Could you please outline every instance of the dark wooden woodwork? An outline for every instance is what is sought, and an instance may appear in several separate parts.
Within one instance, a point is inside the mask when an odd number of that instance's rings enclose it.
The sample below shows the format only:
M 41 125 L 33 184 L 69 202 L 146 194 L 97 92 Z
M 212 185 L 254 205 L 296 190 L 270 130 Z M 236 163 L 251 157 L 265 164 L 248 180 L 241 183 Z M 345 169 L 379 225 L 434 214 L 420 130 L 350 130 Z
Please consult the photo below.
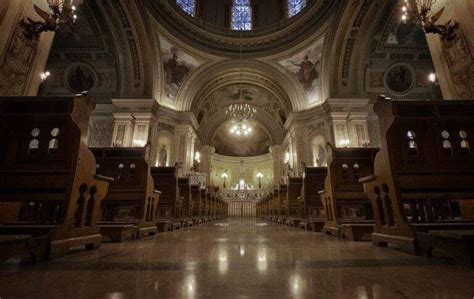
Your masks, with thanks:
M 288 188 L 287 184 L 280 184 L 279 186 L 278 197 L 276 203 L 278 213 L 277 220 L 278 223 L 285 224 L 287 219 L 288 219 L 288 209 L 287 192 Z
M 474 101 L 393 101 L 389 99 L 380 98 L 373 108 L 378 116 L 381 139 L 381 149 L 375 160 L 373 175 L 361 179 L 374 208 L 376 225 L 372 237 L 374 245 L 385 246 L 389 243 L 397 244 L 405 251 L 419 254 L 416 233 L 434 230 L 473 229 L 473 218 L 467 219 L 460 208 L 459 201 L 474 199 L 474 156 L 472 150 L 474 143 Z
M 279 189 L 275 188 L 272 193 L 270 198 L 267 199 L 267 207 L 266 212 L 268 219 L 273 221 L 278 222 L 278 218 L 280 217 L 280 206 L 279 193 Z
M 294 227 L 298 227 L 300 222 L 303 217 L 301 210 L 299 200 L 300 195 L 301 197 L 301 192 L 303 184 L 303 177 L 289 177 L 287 185 L 286 203 L 286 207 L 287 211 L 285 212 L 288 216 L 287 221 L 286 219 L 286 224 Z
M 91 148 L 97 162 L 97 172 L 102 175 L 114 178 L 114 182 L 110 184 L 108 193 L 101 205 L 101 217 L 99 225 L 102 234 L 106 236 L 114 242 L 120 242 L 135 237 L 140 238 L 146 236 L 157 234 L 156 221 L 156 212 L 159 200 L 159 191 L 154 189 L 154 183 L 150 173 L 150 167 L 148 162 L 149 146 L 142 148 Z M 136 228 L 135 231 L 131 228 L 131 224 Z
M 202 206 L 201 211 L 202 222 L 206 222 L 209 221 L 209 197 L 208 190 L 205 188 L 201 188 L 200 193 L 201 191 L 201 202 Z
M 179 194 L 182 199 L 181 214 L 181 224 L 185 227 L 189 227 L 193 225 L 192 215 L 193 207 L 193 203 L 191 195 L 191 188 L 190 181 L 189 177 L 182 177 L 178 179 Z
M 181 228 L 181 223 L 180 219 L 182 200 L 179 195 L 178 178 L 177 172 L 178 172 L 177 167 L 151 167 L 151 175 L 154 181 L 155 189 L 161 191 L 160 198 L 160 202 L 158 206 L 156 217 L 156 221 L 158 229 L 161 232 Z
M 193 207 L 192 214 L 192 219 L 194 224 L 196 225 L 202 223 L 202 219 L 201 215 L 202 211 L 201 188 L 201 185 L 191 185 L 191 195 L 193 203 L 192 206 Z
M 102 238 L 97 223 L 101 201 L 106 196 L 110 179 L 96 175 L 96 160 L 86 144 L 90 114 L 95 106 L 90 98 L 83 96 L 54 98 L 50 97 L 12 97 L 0 98 L 0 202 L 16 203 L 17 211 L 10 211 L 15 222 L 0 224 L 0 234 L 32 235 L 34 237 L 47 236 L 49 240 L 49 249 L 48 258 L 56 258 L 66 255 L 70 247 L 85 246 L 88 250 L 100 247 Z
M 368 198 L 364 192 L 363 185 L 359 183 L 359 179 L 371 173 L 375 156 L 379 149 L 373 148 L 335 148 L 329 143 L 327 147 L 328 157 L 328 173 L 325 181 L 324 190 L 320 192 L 321 200 L 325 206 L 326 214 L 326 219 L 323 231 L 342 238 L 346 237 L 344 229 L 351 231 L 347 237 L 360 236 L 360 234 L 352 232 L 354 230 L 360 230 L 364 240 L 369 239 L 374 225 L 372 207 Z
M 49 248 L 49 236 L 42 236 L 33 238 L 31 235 L 0 235 L 0 263 L 4 262 L 13 257 L 27 258 L 32 262 L 39 262 L 43 261 L 48 258 Z
M 303 175 L 303 180 L 302 193 L 299 202 L 302 215 L 302 220 L 300 223 L 300 227 L 312 231 L 318 232 L 323 228 L 325 221 L 325 212 L 319 191 L 324 190 L 324 184 L 327 173 L 327 167 L 305 167 Z

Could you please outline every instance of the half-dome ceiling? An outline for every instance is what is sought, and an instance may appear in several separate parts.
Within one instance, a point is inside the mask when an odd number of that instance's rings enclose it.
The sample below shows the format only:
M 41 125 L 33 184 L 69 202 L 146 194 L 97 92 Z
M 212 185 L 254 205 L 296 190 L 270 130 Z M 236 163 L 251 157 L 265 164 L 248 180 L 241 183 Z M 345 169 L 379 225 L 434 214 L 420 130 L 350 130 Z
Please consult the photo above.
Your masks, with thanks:
M 252 122 L 252 132 L 248 135 L 242 135 L 238 136 L 230 132 L 234 124 L 230 121 L 225 121 L 216 131 L 211 144 L 216 149 L 216 153 L 227 156 L 247 157 L 248 156 L 257 156 L 265 154 L 269 152 L 269 148 L 272 144 L 270 137 L 261 124 L 257 122 Z

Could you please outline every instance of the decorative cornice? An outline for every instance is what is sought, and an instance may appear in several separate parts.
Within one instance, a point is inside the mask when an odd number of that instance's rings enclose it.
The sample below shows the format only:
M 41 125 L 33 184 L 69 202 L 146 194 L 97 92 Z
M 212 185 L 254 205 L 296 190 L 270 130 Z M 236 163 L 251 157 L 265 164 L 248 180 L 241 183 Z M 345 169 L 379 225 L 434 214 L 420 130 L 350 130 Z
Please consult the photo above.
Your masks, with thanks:
M 237 57 L 240 53 L 241 44 L 243 55 L 247 58 L 263 57 L 284 51 L 303 42 L 326 23 L 332 16 L 338 5 L 345 1 L 337 0 L 327 0 L 311 1 L 306 9 L 298 16 L 266 28 L 247 32 L 235 31 L 206 24 L 199 19 L 188 16 L 177 8 L 173 1 L 165 0 L 145 0 L 145 4 L 159 24 L 171 35 L 203 51 L 214 55 L 228 57 Z

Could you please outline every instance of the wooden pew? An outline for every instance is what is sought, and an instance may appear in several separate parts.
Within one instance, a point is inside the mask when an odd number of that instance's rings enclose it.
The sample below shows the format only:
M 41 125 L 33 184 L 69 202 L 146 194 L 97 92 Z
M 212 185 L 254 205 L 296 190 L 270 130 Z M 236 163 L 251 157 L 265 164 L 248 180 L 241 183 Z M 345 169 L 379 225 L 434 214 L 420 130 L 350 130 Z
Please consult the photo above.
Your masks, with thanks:
M 157 211 L 156 222 L 157 227 L 160 232 L 165 232 L 170 230 L 179 229 L 181 226 L 181 206 L 183 201 L 179 194 L 177 167 L 151 167 L 151 176 L 153 177 L 155 189 L 161 191 L 160 200 Z
M 202 223 L 202 215 L 201 217 L 202 209 L 203 205 L 201 197 L 201 185 L 197 184 L 193 184 L 192 186 L 191 184 L 191 195 L 193 203 L 192 206 L 192 215 L 193 225 L 197 225 Z
M 301 192 L 303 184 L 303 177 L 289 177 L 288 179 L 286 199 L 287 203 L 286 208 L 287 209 L 286 213 L 288 217 L 286 221 L 286 224 L 293 227 L 298 227 L 304 215 L 300 212 L 302 211 L 300 207 L 299 199 L 301 196 Z
M 153 235 L 157 233 L 156 221 L 156 213 L 159 200 L 159 191 L 154 189 L 154 183 L 150 173 L 150 167 L 148 163 L 148 156 L 149 146 L 142 148 L 91 148 L 97 162 L 97 172 L 102 175 L 114 178 L 114 181 L 110 185 L 108 194 L 102 202 L 101 209 L 101 218 L 99 224 L 101 233 L 113 242 L 121 242 L 130 239 Z
M 189 177 L 182 177 L 178 179 L 179 194 L 183 201 L 181 209 L 181 222 L 182 226 L 187 227 L 193 226 L 192 214 L 193 208 L 193 203 L 191 195 L 191 188 L 190 181 Z
M 372 238 L 374 245 L 386 247 L 388 243 L 397 244 L 403 251 L 420 254 L 418 233 L 427 234 L 435 230 L 474 230 L 473 218 L 465 219 L 464 211 L 460 209 L 459 201 L 474 199 L 474 154 L 472 150 L 474 143 L 474 101 L 393 101 L 381 97 L 374 106 L 374 110 L 378 116 L 381 135 L 381 150 L 376 156 L 373 175 L 361 179 L 374 208 L 376 224 Z M 453 235 L 460 236 L 455 231 Z
M 278 196 L 276 202 L 276 207 L 278 214 L 277 219 L 277 223 L 284 224 L 285 224 L 287 219 L 288 219 L 288 209 L 287 192 L 287 188 L 288 188 L 287 184 L 281 184 L 279 185 Z
M 324 190 L 324 184 L 327 173 L 327 167 L 305 167 L 303 178 L 302 195 L 299 200 L 300 208 L 302 211 L 303 219 L 300 223 L 301 228 L 317 232 L 321 231 L 325 222 L 325 212 L 319 191 Z
M 373 214 L 371 205 L 367 196 L 364 192 L 363 185 L 359 183 L 359 179 L 367 175 L 372 171 L 374 158 L 379 149 L 373 148 L 335 148 L 329 143 L 327 148 L 328 156 L 328 173 L 325 181 L 324 190 L 320 192 L 321 200 L 325 206 L 326 212 L 326 220 L 323 229 L 326 233 L 343 238 L 347 238 L 354 241 L 369 240 L 374 226 Z
M 15 203 L 10 217 L 14 222 L 0 224 L 0 234 L 19 235 L 30 235 L 34 238 L 47 236 L 48 252 L 46 257 L 51 259 L 66 255 L 70 248 L 84 245 L 88 250 L 100 247 L 102 238 L 97 223 L 101 201 L 107 193 L 109 183 L 112 179 L 96 175 L 96 160 L 86 144 L 90 112 L 95 108 L 92 100 L 85 96 L 55 98 L 49 97 L 14 97 L 0 98 L 0 203 Z
M 201 188 L 200 192 L 201 194 L 201 202 L 202 206 L 201 211 L 202 222 L 208 222 L 209 220 L 209 198 L 208 189 L 206 188 Z
M 269 198 L 267 198 L 266 205 L 266 215 L 267 219 L 276 222 L 278 222 L 278 218 L 280 214 L 279 203 L 279 188 L 274 188 L 273 192 Z

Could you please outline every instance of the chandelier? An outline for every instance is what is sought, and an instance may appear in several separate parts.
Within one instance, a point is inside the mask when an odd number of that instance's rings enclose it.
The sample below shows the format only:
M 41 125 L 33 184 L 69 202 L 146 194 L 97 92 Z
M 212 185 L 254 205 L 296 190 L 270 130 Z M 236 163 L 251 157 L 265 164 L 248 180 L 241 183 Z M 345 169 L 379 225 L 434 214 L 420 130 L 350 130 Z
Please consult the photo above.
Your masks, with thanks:
M 415 25 L 419 20 L 426 34 L 436 34 L 440 35 L 441 39 L 446 42 L 451 42 L 456 38 L 457 32 L 459 29 L 459 22 L 450 20 L 444 24 L 436 24 L 443 14 L 445 9 L 444 7 L 434 14 L 432 12 L 432 7 L 436 2 L 438 0 L 403 0 L 401 20 L 405 23 L 411 19 Z
M 47 0 L 50 12 L 43 10 L 34 4 L 33 7 L 37 15 L 42 18 L 42 21 L 35 21 L 30 18 L 26 18 L 21 21 L 24 28 L 24 33 L 27 37 L 32 38 L 39 36 L 42 32 L 57 31 L 63 26 L 71 26 L 75 24 L 77 19 L 76 11 L 76 7 L 73 2 L 75 0 Z
M 231 130 L 230 128 L 230 133 L 239 136 L 245 136 L 249 135 L 252 131 L 252 125 L 251 121 L 255 116 L 257 112 L 257 108 L 247 102 L 243 96 L 243 87 L 241 82 L 239 90 L 239 97 L 237 102 L 232 104 L 228 105 L 225 111 L 226 115 L 231 119 L 233 124 Z M 242 42 L 240 48 L 240 57 L 243 61 L 242 54 Z
M 234 124 L 230 130 L 231 133 L 236 135 L 239 136 L 244 135 L 242 136 L 247 136 L 252 132 L 252 128 L 251 125 L 244 122 L 241 123 L 235 124 Z

